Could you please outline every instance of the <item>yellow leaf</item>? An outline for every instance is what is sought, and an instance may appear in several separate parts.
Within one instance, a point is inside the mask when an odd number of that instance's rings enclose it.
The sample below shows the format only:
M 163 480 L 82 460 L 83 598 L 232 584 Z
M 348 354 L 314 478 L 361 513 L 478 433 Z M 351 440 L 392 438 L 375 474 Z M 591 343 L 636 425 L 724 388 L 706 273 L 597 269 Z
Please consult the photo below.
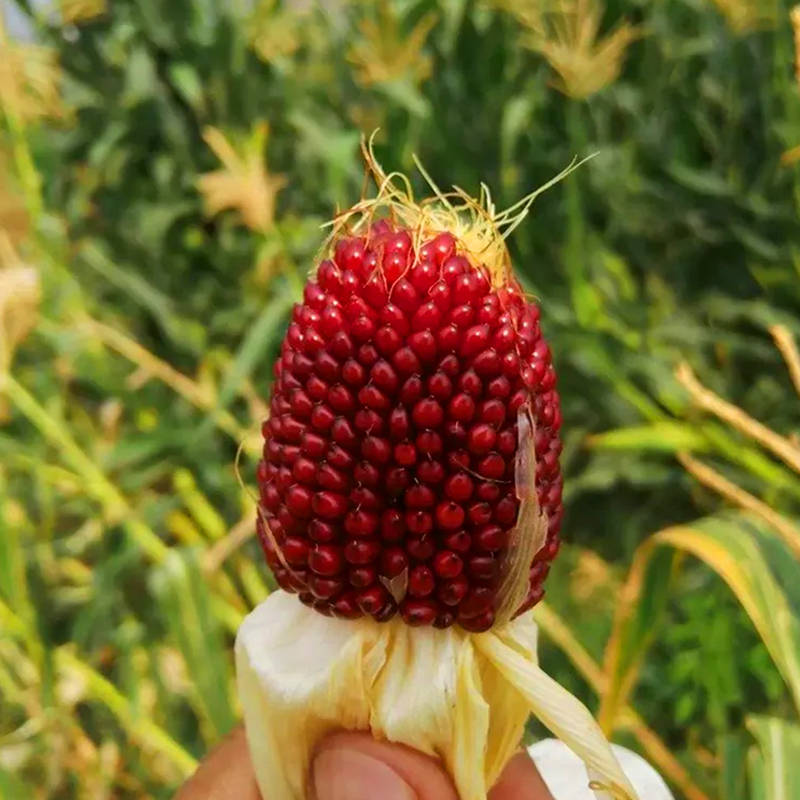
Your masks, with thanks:
M 713 0 L 714 4 L 723 15 L 728 25 L 735 34 L 741 35 L 761 29 L 773 27 L 776 23 L 778 15 L 778 3 L 774 0 Z
M 60 0 L 62 19 L 66 22 L 72 24 L 89 21 L 105 13 L 107 9 L 106 0 Z
M 350 50 L 347 59 L 357 67 L 356 77 L 362 85 L 366 86 L 398 80 L 408 76 L 417 85 L 429 77 L 431 68 L 430 58 L 422 52 L 426 40 L 437 20 L 434 14 L 426 14 L 408 34 L 403 34 L 401 21 L 388 0 L 383 0 L 378 5 L 376 19 L 366 18 L 360 24 L 361 39 Z
M 0 108 L 24 123 L 42 118 L 61 118 L 64 111 L 60 94 L 61 71 L 58 64 L 56 52 L 50 48 L 36 45 L 3 42 L 0 51 Z
M 542 54 L 560 77 L 556 85 L 560 91 L 575 99 L 584 99 L 596 93 L 616 80 L 620 74 L 624 57 L 629 45 L 642 35 L 639 30 L 625 23 L 604 38 L 599 36 L 604 9 L 600 0 L 559 0 L 545 16 L 541 32 L 537 29 L 531 30 L 527 41 L 530 48 Z
M 250 43 L 257 55 L 266 63 L 290 56 L 295 53 L 301 44 L 300 33 L 304 14 L 295 8 L 281 8 L 278 0 L 259 0 L 254 9 L 249 21 Z
M 265 122 L 256 126 L 243 146 L 237 150 L 218 129 L 208 127 L 204 134 L 205 141 L 221 162 L 223 168 L 201 176 L 198 182 L 199 190 L 204 199 L 207 215 L 212 216 L 229 209 L 238 211 L 243 221 L 251 230 L 264 233 L 274 226 L 277 194 L 287 184 L 283 175 L 270 175 L 267 169 L 264 153 L 268 140 L 269 128 Z
M 0 158 L 0 229 L 6 236 L 11 244 L 15 246 L 20 244 L 28 235 L 30 224 L 29 216 L 21 197 L 17 192 L 13 191 L 9 184 L 4 166 L 4 159 Z
M 653 535 L 639 547 L 618 607 L 618 616 L 611 642 L 615 643 L 613 652 L 607 654 L 606 681 L 601 719 L 614 719 L 634 686 L 635 672 L 620 664 L 619 647 L 630 619 L 626 609 L 635 608 L 646 590 L 644 576 L 657 548 L 666 546 L 692 555 L 701 560 L 725 581 L 749 616 L 786 683 L 800 712 L 800 620 L 794 610 L 800 602 L 800 568 L 781 539 L 762 517 L 742 512 L 731 512 L 699 520 L 689 525 L 671 527 Z
M 0 229 L 0 378 L 10 370 L 16 350 L 36 325 L 41 297 L 41 285 L 38 271 L 20 260 L 7 235 Z M 4 418 L 7 412 L 4 406 L 0 404 L 0 419 Z
M 800 712 L 800 621 L 793 612 L 788 598 L 770 568 L 752 533 L 765 527 L 762 520 L 741 515 L 740 520 L 747 525 L 726 524 L 723 519 L 709 520 L 701 525 L 670 528 L 655 535 L 656 543 L 687 551 L 703 561 L 725 580 L 749 616 L 786 681 Z

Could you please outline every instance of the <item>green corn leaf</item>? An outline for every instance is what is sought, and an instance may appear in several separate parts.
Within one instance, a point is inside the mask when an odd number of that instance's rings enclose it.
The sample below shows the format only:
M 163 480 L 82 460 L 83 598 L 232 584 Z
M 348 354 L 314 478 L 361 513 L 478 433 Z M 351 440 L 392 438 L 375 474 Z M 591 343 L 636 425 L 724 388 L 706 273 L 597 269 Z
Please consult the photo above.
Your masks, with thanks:
M 664 421 L 646 425 L 618 429 L 594 436 L 589 441 L 591 446 L 599 449 L 614 450 L 652 451 L 674 453 L 681 451 L 704 452 L 709 449 L 707 438 L 695 427 L 676 422 Z
M 800 582 L 796 578 L 798 572 L 794 555 L 778 536 L 761 518 L 743 512 L 729 512 L 701 519 L 688 525 L 667 528 L 653 535 L 641 545 L 623 595 L 606 661 L 609 684 L 600 716 L 610 723 L 634 685 L 637 662 L 630 654 L 635 653 L 641 658 L 643 648 L 641 643 L 647 632 L 641 627 L 648 614 L 641 609 L 652 592 L 650 571 L 659 548 L 666 547 L 692 555 L 702 561 L 726 582 L 749 616 L 788 687 L 799 713 L 800 708 Z M 773 566 L 777 558 L 794 568 L 795 579 L 787 582 L 785 573 L 779 573 Z
M 283 333 L 284 318 L 297 298 L 290 292 L 279 292 L 263 309 L 256 321 L 249 329 L 245 338 L 240 347 L 220 389 L 217 404 L 217 411 L 224 410 L 234 398 L 245 380 L 261 365 L 266 364 L 266 355 Z
M 0 797 L 7 798 L 13 798 L 16 800 L 35 800 L 37 797 L 41 796 L 35 787 L 28 784 L 14 774 L 12 770 L 0 766 Z
M 217 740 L 231 729 L 236 721 L 230 692 L 233 685 L 231 667 L 222 631 L 214 609 L 209 582 L 201 570 L 193 551 L 172 551 L 152 575 L 152 584 L 172 639 L 183 655 L 190 677 L 192 688 L 192 702 L 203 724 L 203 736 L 209 744 Z
M 750 800 L 800 800 L 800 726 L 783 720 L 759 716 L 751 716 L 745 724 L 757 741 L 758 748 L 751 751 L 749 760 L 751 789 Z
M 202 329 L 196 322 L 183 320 L 176 313 L 172 300 L 152 285 L 136 271 L 125 269 L 113 263 L 97 243 L 89 242 L 80 250 L 81 261 L 110 283 L 122 291 L 135 302 L 152 314 L 166 335 L 176 343 L 198 350 L 204 337 Z

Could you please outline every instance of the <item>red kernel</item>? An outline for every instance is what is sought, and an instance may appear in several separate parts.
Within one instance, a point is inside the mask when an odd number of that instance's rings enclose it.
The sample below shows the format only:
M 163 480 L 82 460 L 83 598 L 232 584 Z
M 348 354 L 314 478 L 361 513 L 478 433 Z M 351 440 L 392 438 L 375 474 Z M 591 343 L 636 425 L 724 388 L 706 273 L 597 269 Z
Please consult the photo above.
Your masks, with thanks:
M 309 523 L 308 530 L 308 534 L 311 539 L 316 542 L 326 544 L 334 541 L 340 536 L 338 528 L 331 524 L 318 519 L 314 519 Z
M 420 372 L 421 366 L 419 359 L 415 353 L 410 347 L 404 346 L 397 350 L 392 357 L 392 363 L 397 371 L 402 375 L 407 376 Z
M 361 453 L 365 459 L 383 464 L 388 462 L 391 457 L 392 450 L 390 442 L 388 440 L 372 436 L 368 436 L 363 442 L 361 446 Z
M 461 572 L 463 568 L 463 563 L 460 557 L 454 552 L 445 550 L 436 554 L 433 560 L 433 570 L 438 577 L 445 579 L 451 579 L 457 577 Z
M 419 561 L 426 561 L 432 557 L 435 552 L 434 542 L 429 537 L 424 537 L 419 539 L 412 539 L 407 542 L 407 550 L 410 556 Z
M 388 509 L 383 514 L 381 520 L 380 535 L 383 540 L 391 542 L 399 541 L 404 538 L 406 531 L 405 517 L 398 509 Z
M 399 576 L 408 566 L 408 559 L 405 550 L 400 547 L 389 547 L 382 552 L 380 560 L 381 574 L 389 578 L 393 578 Z
M 399 406 L 391 412 L 389 419 L 389 430 L 391 438 L 395 440 L 402 440 L 408 435 L 410 428 L 410 423 L 408 414 L 406 410 L 403 406 Z
M 485 423 L 481 423 L 472 427 L 468 433 L 468 447 L 471 452 L 478 454 L 484 454 L 490 451 L 495 443 L 496 435 L 495 429 L 491 426 Z
M 444 417 L 444 413 L 442 408 L 437 401 L 432 398 L 426 398 L 418 402 L 415 406 L 412 412 L 412 419 L 417 426 L 421 428 L 435 428 L 440 425 Z
M 314 494 L 308 487 L 295 484 L 289 488 L 286 494 L 286 504 L 291 513 L 299 517 L 306 518 L 311 517 Z
M 431 485 L 437 485 L 445 478 L 445 470 L 443 465 L 437 461 L 427 460 L 419 464 L 416 473 L 418 479 L 424 483 Z
M 400 606 L 400 614 L 405 623 L 411 626 L 418 626 L 431 625 L 437 619 L 438 611 L 437 605 L 433 602 L 421 600 L 405 600 Z
M 489 341 L 490 335 L 490 330 L 489 326 L 485 324 L 471 326 L 463 335 L 461 346 L 459 351 L 461 356 L 470 356 L 476 354 L 485 348 Z
M 436 521 L 440 528 L 447 530 L 454 530 L 459 528 L 463 525 L 465 517 L 465 513 L 461 505 L 451 500 L 440 503 L 436 509 Z
M 310 553 L 308 559 L 308 564 L 311 570 L 317 574 L 323 576 L 333 576 L 338 574 L 343 570 L 344 566 L 342 549 L 338 547 L 326 545 L 322 545 L 314 548 Z
M 479 461 L 477 467 L 477 472 L 483 477 L 497 480 L 503 478 L 506 470 L 506 462 L 498 452 L 492 452 Z
M 470 422 L 475 414 L 476 409 L 474 401 L 470 395 L 465 393 L 460 393 L 451 399 L 449 404 L 447 413 L 449 418 L 462 422 Z
M 404 499 L 406 507 L 410 509 L 424 509 L 433 505 L 435 501 L 435 497 L 434 493 L 429 487 L 422 485 L 415 485 L 408 489 L 405 494 Z
M 409 578 L 408 593 L 412 596 L 418 598 L 422 598 L 426 597 L 432 593 L 436 585 L 433 571 L 427 565 L 417 565 L 409 572 Z
M 354 509 L 348 513 L 344 520 L 344 530 L 351 536 L 355 538 L 367 538 L 371 537 L 376 533 L 379 523 L 379 518 L 377 514 L 363 509 Z
M 377 585 L 361 591 L 357 596 L 356 601 L 363 612 L 370 615 L 377 614 L 383 607 L 389 598 L 388 592 L 383 586 Z
M 409 442 L 401 442 L 395 446 L 393 454 L 395 463 L 405 467 L 411 466 L 416 463 L 417 456 L 417 452 L 413 443 Z
M 459 502 L 463 502 L 469 499 L 472 495 L 474 486 L 471 478 L 465 472 L 459 472 L 449 477 L 445 483 L 444 488 L 445 494 L 452 500 Z
M 466 531 L 461 530 L 451 533 L 444 537 L 443 542 L 446 547 L 462 555 L 466 553 L 471 549 L 472 543 L 471 538 Z
M 376 581 L 377 573 L 374 568 L 367 566 L 351 568 L 348 573 L 348 580 L 351 586 L 358 588 L 363 588 L 368 587 Z
M 381 359 L 373 365 L 370 374 L 370 378 L 373 384 L 379 388 L 384 393 L 390 394 L 396 391 L 399 385 L 399 381 L 396 372 L 387 361 Z
M 433 517 L 429 512 L 421 511 L 408 511 L 406 514 L 406 521 L 409 533 L 412 535 L 422 537 L 430 533 L 433 529 Z
M 436 341 L 434 335 L 429 331 L 422 331 L 412 334 L 409 338 L 409 344 L 422 363 L 429 363 L 436 357 Z
M 437 596 L 441 602 L 448 606 L 457 606 L 465 596 L 469 589 L 469 582 L 464 576 L 459 576 L 454 579 L 441 584 L 437 592 Z
M 371 539 L 360 539 L 351 541 L 346 543 L 344 549 L 344 557 L 350 564 L 357 565 L 361 565 L 370 564 L 378 558 L 381 550 L 381 545 L 379 541 Z
M 340 519 L 345 515 L 348 503 L 344 495 L 328 491 L 322 491 L 313 495 L 310 505 L 313 512 L 324 519 L 333 520 Z
M 505 545 L 507 541 L 507 532 L 502 527 L 495 525 L 486 525 L 477 531 L 472 538 L 475 546 L 477 550 L 496 552 L 501 550 Z

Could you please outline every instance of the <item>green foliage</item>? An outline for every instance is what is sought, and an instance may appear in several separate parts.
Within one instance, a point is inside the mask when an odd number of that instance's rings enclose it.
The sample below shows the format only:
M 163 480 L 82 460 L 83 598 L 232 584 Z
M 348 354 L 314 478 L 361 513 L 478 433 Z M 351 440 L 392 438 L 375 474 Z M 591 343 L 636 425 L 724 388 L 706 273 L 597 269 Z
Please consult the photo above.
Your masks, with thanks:
M 377 128 L 376 155 L 387 169 L 409 171 L 419 192 L 426 188 L 411 159 L 416 153 L 439 186 L 459 185 L 474 195 L 485 181 L 499 209 L 510 205 L 580 156 L 599 155 L 541 198 L 509 242 L 520 279 L 540 299 L 564 408 L 567 548 L 548 584 L 548 601 L 598 668 L 603 667 L 622 586 L 648 535 L 717 512 L 721 501 L 694 482 L 674 457 L 691 453 L 788 519 L 796 519 L 800 485 L 792 468 L 725 420 L 699 414 L 674 372 L 685 361 L 714 390 L 785 434 L 798 429 L 798 403 L 767 330 L 776 323 L 800 334 L 800 171 L 779 161 L 783 152 L 800 143 L 800 108 L 787 6 L 774 29 L 733 33 L 710 1 L 611 0 L 602 18 L 604 34 L 625 17 L 641 34 L 623 53 L 620 78 L 583 101 L 556 90 L 553 70 L 516 4 L 471 0 L 313 3 L 237 2 L 214 0 L 114 0 L 110 12 L 69 26 L 52 16 L 33 20 L 39 39 L 59 53 L 68 119 L 38 127 L 3 107 L 1 149 L 11 153 L 15 181 L 34 220 L 21 254 L 39 270 L 44 291 L 37 328 L 17 351 L 0 416 L 0 794 L 79 798 L 75 774 L 126 797 L 165 797 L 237 717 L 228 650 L 238 623 L 270 586 L 252 534 L 252 486 L 258 434 L 280 338 L 324 234 L 319 225 L 361 195 L 359 139 Z M 658 765 L 685 796 L 739 800 L 745 773 L 770 798 L 782 754 L 796 748 L 795 714 L 781 674 L 797 693 L 793 656 L 780 633 L 762 639 L 713 569 L 661 549 L 647 563 L 645 591 L 620 639 L 619 694 L 668 746 L 676 760 Z M 221 168 L 207 136 L 212 128 L 238 147 L 265 121 L 270 128 L 260 168 L 276 181 L 274 218 L 249 231 L 237 209 L 208 215 L 199 178 Z M 797 564 L 774 535 L 756 543 L 760 585 L 785 598 L 797 584 Z M 600 689 L 560 640 L 543 646 L 542 658 L 559 680 L 596 708 Z M 706 539 L 731 537 L 735 524 L 720 524 Z M 241 202 L 268 201 L 249 183 Z M 243 491 L 233 467 L 241 441 Z
M 659 643 L 656 668 L 649 671 L 638 690 L 643 694 L 653 693 L 666 716 L 671 716 L 675 736 L 688 729 L 695 731 L 700 741 L 713 741 L 731 728 L 740 728 L 744 710 L 773 707 L 786 696 L 784 686 L 770 664 L 756 634 L 746 623 L 746 616 L 729 592 L 721 587 L 710 586 L 689 594 L 676 615 L 677 619 L 665 628 Z M 657 685 L 655 681 L 660 671 L 659 667 L 666 670 L 667 680 Z

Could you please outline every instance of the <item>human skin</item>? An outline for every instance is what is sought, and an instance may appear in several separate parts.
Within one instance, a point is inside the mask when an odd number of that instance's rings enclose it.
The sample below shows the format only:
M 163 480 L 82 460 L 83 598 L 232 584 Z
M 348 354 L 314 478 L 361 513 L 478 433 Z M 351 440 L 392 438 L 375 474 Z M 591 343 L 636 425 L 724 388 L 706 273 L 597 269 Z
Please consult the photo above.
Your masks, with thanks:
M 332 735 L 321 744 L 316 753 L 309 778 L 309 800 L 455 800 L 459 798 L 449 777 L 436 760 L 404 746 L 374 740 L 368 733 L 343 732 Z M 204 759 L 195 773 L 179 790 L 173 800 L 271 800 L 259 794 L 243 728 L 235 730 Z M 527 753 L 522 751 L 512 758 L 498 782 L 489 793 L 488 800 L 554 800 Z

